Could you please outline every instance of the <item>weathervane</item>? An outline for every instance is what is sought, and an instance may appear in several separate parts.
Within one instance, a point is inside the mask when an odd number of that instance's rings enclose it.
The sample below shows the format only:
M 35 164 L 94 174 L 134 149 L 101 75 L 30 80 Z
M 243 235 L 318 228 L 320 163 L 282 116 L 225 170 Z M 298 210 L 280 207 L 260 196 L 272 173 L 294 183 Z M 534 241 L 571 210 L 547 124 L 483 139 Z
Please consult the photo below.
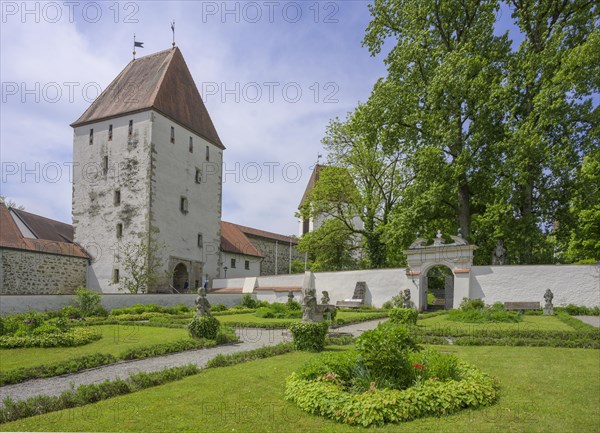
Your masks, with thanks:
M 173 20 L 171 24 L 171 28 L 173 35 L 172 45 L 173 47 L 174 48 L 176 44 L 175 41 L 175 21 Z
M 136 36 L 134 33 L 133 39 L 134 43 L 133 50 L 132 55 L 133 53 L 133 60 L 135 60 L 136 51 L 136 47 L 143 48 L 143 42 L 136 42 Z

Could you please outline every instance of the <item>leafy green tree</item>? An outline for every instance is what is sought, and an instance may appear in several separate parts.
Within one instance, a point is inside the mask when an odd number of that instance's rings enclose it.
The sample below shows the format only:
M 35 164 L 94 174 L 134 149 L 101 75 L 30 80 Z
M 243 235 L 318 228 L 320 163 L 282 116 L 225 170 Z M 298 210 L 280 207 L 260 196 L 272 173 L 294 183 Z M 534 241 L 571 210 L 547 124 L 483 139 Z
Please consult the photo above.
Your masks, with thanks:
M 353 254 L 358 248 L 353 237 L 353 231 L 348 229 L 339 219 L 327 219 L 321 226 L 314 230 L 305 234 L 300 240 L 297 248 L 299 252 L 307 253 L 309 260 L 309 269 L 314 272 L 346 270 L 355 269 L 358 267 L 358 262 Z
M 395 44 L 385 59 L 389 76 L 378 81 L 366 105 L 378 113 L 370 124 L 385 140 L 385 146 L 407 156 L 407 164 L 415 175 L 414 182 L 403 192 L 402 203 L 395 212 L 385 236 L 397 251 L 409 244 L 417 231 L 434 233 L 438 229 L 454 232 L 459 226 L 464 237 L 473 241 L 472 230 L 473 216 L 484 211 L 495 178 L 491 169 L 497 158 L 504 131 L 505 106 L 503 96 L 503 79 L 510 48 L 507 36 L 493 34 L 498 1 L 467 1 L 457 2 L 436 0 L 416 1 L 376 0 L 370 8 L 373 17 L 368 27 L 364 42 L 374 56 L 379 54 L 385 42 L 391 41 Z
M 574 223 L 569 232 L 569 237 L 565 257 L 567 262 L 595 262 L 600 260 L 600 149 L 596 149 L 584 158 L 578 178 L 578 188 L 571 204 L 570 210 Z
M 597 130 L 600 118 L 599 108 L 593 106 L 592 96 L 600 91 L 600 31 L 598 27 L 600 12 L 597 2 L 582 0 L 565 1 L 553 0 L 509 0 L 513 19 L 525 38 L 511 55 L 506 74 L 509 108 L 506 123 L 506 136 L 501 159 L 503 165 L 496 170 L 498 179 L 496 204 L 505 203 L 498 214 L 510 229 L 511 244 L 507 248 L 512 262 L 519 263 L 549 262 L 553 260 L 555 244 L 551 230 L 574 221 L 571 217 L 569 208 L 575 187 L 575 175 L 589 149 L 599 144 Z

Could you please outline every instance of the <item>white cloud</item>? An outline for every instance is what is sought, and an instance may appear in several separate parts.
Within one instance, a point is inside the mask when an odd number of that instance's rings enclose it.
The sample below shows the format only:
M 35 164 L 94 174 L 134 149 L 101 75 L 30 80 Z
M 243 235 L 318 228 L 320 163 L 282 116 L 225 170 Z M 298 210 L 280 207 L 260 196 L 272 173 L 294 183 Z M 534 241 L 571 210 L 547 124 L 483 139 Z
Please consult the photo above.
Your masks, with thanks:
M 385 71 L 381 60 L 370 58 L 367 50 L 359 46 L 369 17 L 365 2 L 338 2 L 337 24 L 322 23 L 326 11 L 321 10 L 320 21 L 316 24 L 308 3 L 303 4 L 303 19 L 293 25 L 276 13 L 273 24 L 264 19 L 259 23 L 237 22 L 229 15 L 224 23 L 221 17 L 207 16 L 206 22 L 202 22 L 202 4 L 214 3 L 221 8 L 222 2 L 141 2 L 133 17 L 138 23 L 125 23 L 125 3 L 121 3 L 118 23 L 114 23 L 113 3 L 101 3 L 103 18 L 97 23 L 86 22 L 77 13 L 72 24 L 65 18 L 56 23 L 39 22 L 9 15 L 1 30 L 1 66 L 3 97 L 0 135 L 2 160 L 23 163 L 70 163 L 72 155 L 72 131 L 69 125 L 90 105 L 79 91 L 71 101 L 65 93 L 55 104 L 43 99 L 37 103 L 28 96 L 24 104 L 19 95 L 4 95 L 4 85 L 9 82 L 24 83 L 30 88 L 36 84 L 59 83 L 63 92 L 69 91 L 66 82 L 93 83 L 105 87 L 130 59 L 133 32 L 145 47 L 138 50 L 138 56 L 169 48 L 171 40 L 170 21 L 175 18 L 177 42 L 200 90 L 210 82 L 219 85 L 218 95 L 206 95 L 207 108 L 227 149 L 224 154 L 226 167 L 269 162 L 279 163 L 273 182 L 269 181 L 266 166 L 260 182 L 226 181 L 223 190 L 223 218 L 229 221 L 283 233 L 297 233 L 297 224 L 294 215 L 317 155 L 324 153 L 320 141 L 330 118 L 337 116 L 343 117 L 360 100 L 366 99 L 374 82 Z M 24 204 L 30 211 L 70 222 L 71 187 L 66 174 L 59 182 L 22 183 L 14 177 L 2 183 L 2 193 Z M 223 82 L 229 89 L 257 82 L 263 94 L 258 102 L 252 103 L 242 97 L 238 103 L 231 94 L 222 102 Z M 300 181 L 293 183 L 283 178 L 281 167 L 287 163 L 296 163 L 303 169 Z M 296 103 L 286 101 L 281 92 L 282 86 L 295 82 L 302 90 L 302 98 Z M 337 86 L 336 103 L 323 103 L 324 97 L 335 88 L 323 88 L 330 81 Z M 276 82 L 274 102 L 269 102 L 266 82 Z M 321 90 L 315 103 L 315 92 L 314 82 Z

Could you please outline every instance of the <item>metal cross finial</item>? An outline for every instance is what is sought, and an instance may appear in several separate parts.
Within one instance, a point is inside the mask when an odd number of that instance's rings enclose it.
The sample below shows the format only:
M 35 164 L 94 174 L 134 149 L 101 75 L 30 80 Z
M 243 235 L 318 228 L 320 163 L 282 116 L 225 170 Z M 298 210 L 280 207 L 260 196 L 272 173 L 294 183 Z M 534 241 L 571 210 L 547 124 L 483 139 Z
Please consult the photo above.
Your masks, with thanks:
M 173 34 L 172 47 L 174 48 L 176 44 L 175 41 L 175 21 L 173 20 L 171 24 L 171 29 Z

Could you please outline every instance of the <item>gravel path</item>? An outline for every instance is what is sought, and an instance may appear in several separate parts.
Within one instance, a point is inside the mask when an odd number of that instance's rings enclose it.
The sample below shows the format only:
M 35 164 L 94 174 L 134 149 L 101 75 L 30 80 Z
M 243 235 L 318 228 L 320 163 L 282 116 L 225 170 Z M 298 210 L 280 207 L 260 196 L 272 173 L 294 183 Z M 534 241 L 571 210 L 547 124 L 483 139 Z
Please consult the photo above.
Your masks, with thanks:
M 58 395 L 62 392 L 71 388 L 71 382 L 76 385 L 98 383 L 108 380 L 113 380 L 117 378 L 126 378 L 130 375 L 141 371 L 151 372 L 188 364 L 195 364 L 200 367 L 204 367 L 209 360 L 220 354 L 228 354 L 255 349 L 265 346 L 275 345 L 281 342 L 292 341 L 287 330 L 275 329 L 242 328 L 235 330 L 242 342 L 234 344 L 205 349 L 195 350 L 134 361 L 125 361 L 68 375 L 32 380 L 17 384 L 0 387 L 0 406 L 2 400 L 7 397 L 17 400 L 21 400 L 38 395 Z M 340 327 L 333 331 L 349 333 L 356 336 L 369 329 L 374 329 L 381 320 L 376 320 L 357 324 Z
M 587 324 L 600 328 L 600 316 L 573 316 L 576 318 Z

